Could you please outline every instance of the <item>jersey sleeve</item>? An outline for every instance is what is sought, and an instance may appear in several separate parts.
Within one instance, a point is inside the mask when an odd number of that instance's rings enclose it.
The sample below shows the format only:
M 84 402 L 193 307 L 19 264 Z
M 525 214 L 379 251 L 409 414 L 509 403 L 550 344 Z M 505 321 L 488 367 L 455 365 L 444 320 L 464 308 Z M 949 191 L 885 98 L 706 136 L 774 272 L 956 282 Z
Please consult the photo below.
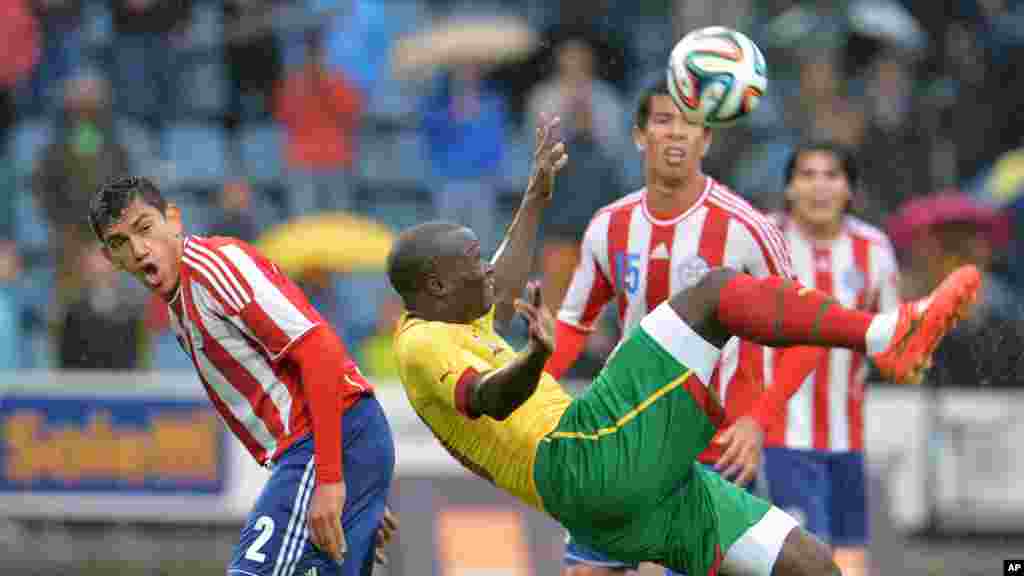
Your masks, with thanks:
M 592 330 L 594 321 L 599 317 L 604 307 L 614 296 L 613 284 L 602 267 L 602 247 L 607 246 L 606 227 L 602 227 L 596 218 L 586 230 L 581 247 L 581 255 L 568 290 L 558 312 L 558 320 L 574 327 L 587 331 Z
M 742 271 L 755 277 L 778 276 L 790 279 L 795 279 L 788 245 L 778 226 L 766 217 L 749 222 L 731 221 L 730 226 L 734 227 L 735 235 L 731 232 L 728 240 L 742 243 L 741 250 L 727 250 L 727 255 L 742 254 L 743 262 L 729 262 L 728 264 L 739 267 Z
M 324 322 L 296 285 L 276 266 L 252 248 L 239 243 L 214 246 L 191 243 L 186 247 L 185 258 L 204 278 L 206 284 L 212 291 L 226 319 L 261 345 L 273 362 L 280 359 L 299 339 Z
M 877 310 L 885 312 L 896 308 L 900 305 L 901 297 L 900 273 L 894 250 L 890 242 L 886 239 L 876 244 L 877 258 L 877 276 L 876 280 L 877 292 Z
M 441 323 L 420 323 L 407 329 L 396 339 L 395 352 L 402 380 L 412 395 L 438 402 L 469 418 L 477 417 L 469 412 L 469 386 L 474 377 L 490 371 L 493 367 L 486 361 L 454 342 L 448 329 Z

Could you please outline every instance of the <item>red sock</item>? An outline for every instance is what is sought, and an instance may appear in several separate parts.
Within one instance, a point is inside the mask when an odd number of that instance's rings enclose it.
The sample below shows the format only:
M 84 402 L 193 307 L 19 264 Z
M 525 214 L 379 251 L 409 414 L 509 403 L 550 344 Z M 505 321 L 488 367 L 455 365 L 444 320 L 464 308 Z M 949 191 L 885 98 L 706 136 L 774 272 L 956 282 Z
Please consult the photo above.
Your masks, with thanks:
M 874 315 L 844 307 L 823 292 L 802 287 L 795 282 L 778 277 L 756 278 L 739 273 L 727 282 L 720 292 L 717 314 L 719 322 L 732 334 L 740 338 L 770 346 L 783 347 L 798 345 L 812 345 L 843 348 L 864 352 L 866 335 Z

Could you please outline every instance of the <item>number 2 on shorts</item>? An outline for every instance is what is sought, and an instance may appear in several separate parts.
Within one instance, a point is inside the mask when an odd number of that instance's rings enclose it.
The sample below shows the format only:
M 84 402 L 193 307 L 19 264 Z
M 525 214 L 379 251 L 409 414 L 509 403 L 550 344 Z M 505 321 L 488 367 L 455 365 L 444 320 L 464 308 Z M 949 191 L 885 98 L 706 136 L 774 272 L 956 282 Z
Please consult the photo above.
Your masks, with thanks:
M 272 536 L 274 528 L 274 523 L 273 518 L 265 515 L 258 518 L 254 526 L 254 528 L 260 532 L 256 538 L 247 549 L 245 554 L 245 558 L 252 561 L 261 563 L 266 560 L 266 554 L 260 551 L 262 548 Z

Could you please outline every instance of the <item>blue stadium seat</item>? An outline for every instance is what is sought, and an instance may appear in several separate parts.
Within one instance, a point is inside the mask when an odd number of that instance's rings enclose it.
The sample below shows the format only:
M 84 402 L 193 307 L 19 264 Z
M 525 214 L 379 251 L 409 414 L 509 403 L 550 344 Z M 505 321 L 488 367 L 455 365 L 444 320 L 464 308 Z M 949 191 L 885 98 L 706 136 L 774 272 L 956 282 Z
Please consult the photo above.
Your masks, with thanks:
M 499 177 L 501 188 L 520 189 L 524 188 L 529 177 L 532 158 L 533 144 L 532 138 L 528 137 L 524 132 L 516 130 L 508 130 L 505 140 L 503 160 Z
M 405 196 L 405 199 L 394 198 L 372 199 L 366 207 L 364 211 L 367 216 L 389 226 L 396 231 L 410 227 L 433 217 L 433 207 L 424 199 L 425 191 L 408 188 L 384 188 L 370 189 L 370 194 Z
M 192 10 L 192 18 L 188 33 L 193 47 L 202 50 L 207 50 L 220 45 L 224 36 L 223 11 L 218 3 L 196 2 Z
M 284 135 L 281 127 L 271 124 L 245 125 L 239 132 L 238 141 L 239 155 L 244 173 L 255 183 L 260 185 L 269 184 L 276 184 L 281 182 L 283 174 L 283 152 Z
M 429 178 L 429 168 L 425 156 L 426 150 L 421 134 L 417 131 L 400 131 L 398 132 L 370 132 L 364 137 L 360 147 L 359 176 L 372 186 L 380 184 L 389 185 L 406 185 L 423 186 Z
M 383 21 L 387 22 L 393 33 L 400 35 L 415 31 L 431 22 L 430 11 L 425 2 L 414 0 L 383 0 L 378 2 L 379 8 L 383 14 Z
M 422 134 L 418 131 L 407 130 L 399 133 L 394 145 L 393 168 L 395 175 L 399 182 L 415 185 L 421 185 L 429 179 L 430 170 L 426 156 L 426 146 Z
M 366 115 L 373 120 L 389 123 L 399 124 L 407 121 L 416 114 L 416 105 L 422 97 L 422 91 L 417 83 L 409 81 L 402 81 L 394 78 L 389 67 L 385 66 L 376 80 L 367 99 L 366 110 Z
M 19 180 L 24 180 L 31 175 L 43 150 L 52 140 L 54 136 L 54 129 L 51 122 L 44 120 L 33 120 L 24 122 L 15 126 L 11 132 L 11 143 L 10 148 L 16 176 Z
M 169 183 L 170 187 L 199 188 L 218 187 L 226 176 L 227 149 L 226 140 L 223 130 L 218 127 L 197 123 L 181 123 L 167 128 L 164 135 L 164 157 L 174 166 Z
M 193 55 L 183 59 L 181 95 L 182 100 L 179 107 L 185 115 L 210 118 L 219 116 L 225 111 L 228 96 L 227 77 L 223 52 L 219 49 Z
M 43 212 L 27 186 L 15 186 L 13 190 L 12 206 L 13 210 L 13 234 L 21 250 L 36 252 L 45 252 L 49 246 L 50 232 L 50 226 Z
M 147 174 L 151 173 L 157 168 L 158 149 L 157 142 L 149 129 L 138 123 L 127 119 L 118 119 L 115 124 L 115 133 L 120 143 L 127 151 L 133 172 Z

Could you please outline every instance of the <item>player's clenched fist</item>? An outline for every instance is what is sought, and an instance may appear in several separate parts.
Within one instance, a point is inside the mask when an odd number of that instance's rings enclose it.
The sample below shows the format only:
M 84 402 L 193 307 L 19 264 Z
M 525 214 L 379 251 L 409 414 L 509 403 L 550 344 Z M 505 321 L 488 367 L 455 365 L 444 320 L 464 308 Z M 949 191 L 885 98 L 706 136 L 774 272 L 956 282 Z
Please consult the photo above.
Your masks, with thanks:
M 533 161 L 533 167 L 527 191 L 528 196 L 538 195 L 543 198 L 550 198 L 553 192 L 554 175 L 565 166 L 568 161 L 568 156 L 565 143 L 561 139 L 559 132 L 560 120 L 557 116 L 549 118 L 543 114 L 538 123 Z

